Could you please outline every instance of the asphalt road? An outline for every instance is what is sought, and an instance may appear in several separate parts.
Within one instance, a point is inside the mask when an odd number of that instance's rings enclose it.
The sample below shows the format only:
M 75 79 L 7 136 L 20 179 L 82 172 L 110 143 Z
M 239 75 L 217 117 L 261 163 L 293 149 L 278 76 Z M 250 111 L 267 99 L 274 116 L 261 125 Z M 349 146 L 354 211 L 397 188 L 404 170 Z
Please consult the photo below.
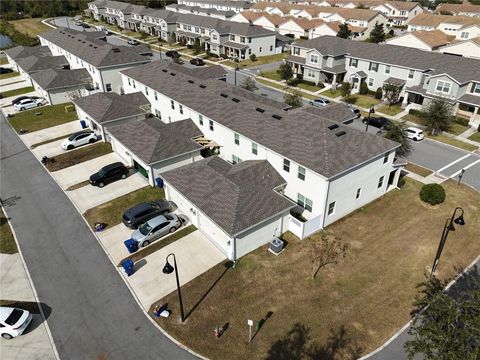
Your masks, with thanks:
M 169 359 L 194 359 L 194 357 L 170 341 L 151 323 L 140 309 L 125 284 L 75 208 L 67 197 L 8 125 L 4 117 L 0 114 L 1 150 L 0 171 L 0 195 L 14 229 L 41 302 L 51 308 L 48 324 L 61 359 Z

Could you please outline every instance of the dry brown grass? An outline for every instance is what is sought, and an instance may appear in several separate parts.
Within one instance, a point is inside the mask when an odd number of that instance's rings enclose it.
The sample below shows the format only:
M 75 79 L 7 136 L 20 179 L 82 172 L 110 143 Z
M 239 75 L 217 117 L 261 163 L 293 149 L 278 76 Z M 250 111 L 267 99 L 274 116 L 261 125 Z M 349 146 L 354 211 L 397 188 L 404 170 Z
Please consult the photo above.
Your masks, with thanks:
M 480 213 L 480 194 L 465 186 L 458 186 L 451 181 L 444 184 L 447 195 L 445 203 L 435 207 L 423 205 L 418 196 L 421 184 L 408 178 L 402 190 L 391 191 L 382 198 L 330 226 L 325 230 L 348 242 L 350 246 L 346 259 L 339 264 L 321 270 L 315 280 L 311 280 L 311 267 L 306 255 L 312 243 L 311 238 L 301 242 L 290 234 L 286 234 L 288 245 L 284 253 L 277 257 L 267 252 L 265 247 L 241 258 L 236 269 L 225 269 L 222 263 L 184 286 L 182 293 L 187 314 L 194 308 L 184 325 L 179 324 L 177 294 L 173 293 L 153 305 L 168 303 L 174 314 L 168 319 L 154 319 L 172 335 L 201 354 L 215 359 L 245 359 L 272 359 L 281 353 L 288 359 L 288 351 L 278 343 L 271 347 L 277 341 L 282 339 L 298 322 L 310 330 L 311 344 L 317 346 L 315 359 L 338 359 L 340 352 L 350 352 L 350 357 L 371 351 L 380 345 L 408 321 L 412 302 L 417 292 L 416 285 L 424 279 L 425 268 L 431 266 L 444 222 L 456 206 L 462 206 L 465 210 L 466 225 L 451 233 L 438 267 L 439 277 L 444 278 L 454 275 L 454 267 L 465 267 L 480 253 L 480 243 L 474 240 L 480 233 Z M 273 312 L 251 344 L 247 342 L 248 331 L 247 319 L 261 320 L 269 311 Z M 325 345 L 333 339 L 347 338 L 346 345 L 337 352 Z M 229 323 L 226 333 L 219 340 L 213 337 L 214 326 Z M 298 348 L 306 347 L 300 342 L 291 346 Z M 181 277 L 181 267 L 189 264 L 179 264 Z
M 51 28 L 41 22 L 45 18 L 24 18 L 26 19 L 15 20 L 9 21 L 14 27 L 17 31 L 21 32 L 29 36 L 34 37 L 44 32 L 51 30 Z
M 409 163 L 408 163 L 405 168 L 409 171 L 424 177 L 426 177 L 433 173 L 434 172 L 430 170 L 415 164 Z

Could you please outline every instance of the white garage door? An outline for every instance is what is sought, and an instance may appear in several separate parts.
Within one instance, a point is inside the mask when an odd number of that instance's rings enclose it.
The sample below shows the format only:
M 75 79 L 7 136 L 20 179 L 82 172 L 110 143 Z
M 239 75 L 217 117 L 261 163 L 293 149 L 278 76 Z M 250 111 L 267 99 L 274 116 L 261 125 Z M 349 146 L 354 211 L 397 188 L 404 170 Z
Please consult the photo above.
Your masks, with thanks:
M 215 246 L 223 253 L 228 257 L 230 256 L 229 251 L 229 247 L 228 243 L 230 239 L 227 234 L 226 234 L 217 226 L 204 215 L 197 211 L 197 216 L 198 228 L 206 237 L 210 239 Z

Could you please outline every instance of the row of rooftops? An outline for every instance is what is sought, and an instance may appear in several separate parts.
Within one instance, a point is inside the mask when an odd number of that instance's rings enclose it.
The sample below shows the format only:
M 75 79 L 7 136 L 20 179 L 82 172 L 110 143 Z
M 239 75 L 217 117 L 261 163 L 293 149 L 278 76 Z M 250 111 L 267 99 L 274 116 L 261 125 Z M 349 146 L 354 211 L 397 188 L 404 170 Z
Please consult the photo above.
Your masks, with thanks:
M 455 16 L 447 15 L 441 15 L 429 13 L 424 12 L 418 15 L 409 21 L 408 25 L 420 26 L 436 28 L 442 23 L 455 24 L 460 24 L 464 27 L 475 25 L 480 25 L 480 17 L 466 16 L 459 15 Z
M 341 55 L 375 62 L 389 64 L 417 70 L 424 72 L 430 75 L 446 74 L 461 84 L 471 81 L 480 81 L 480 60 L 432 52 L 426 52 L 418 49 L 385 44 L 378 44 L 361 42 L 357 42 L 332 36 L 321 36 L 321 37 L 305 41 L 295 46 L 308 49 L 316 49 L 321 55 L 336 57 Z

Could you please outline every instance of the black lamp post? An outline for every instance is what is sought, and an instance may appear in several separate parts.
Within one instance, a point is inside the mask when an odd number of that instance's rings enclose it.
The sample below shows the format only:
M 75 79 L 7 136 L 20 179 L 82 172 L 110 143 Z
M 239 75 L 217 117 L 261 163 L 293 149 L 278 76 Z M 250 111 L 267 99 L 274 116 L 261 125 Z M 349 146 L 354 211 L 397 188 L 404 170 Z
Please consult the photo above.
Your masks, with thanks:
M 239 71 L 239 68 L 237 64 L 235 67 L 235 73 L 234 71 L 235 76 L 234 78 L 235 86 L 237 86 L 237 71 Z
M 181 321 L 184 322 L 185 320 L 183 305 L 180 287 L 177 264 L 176 263 L 176 258 L 174 254 L 170 253 L 166 258 L 166 263 L 162 271 L 166 274 L 170 274 L 174 271 L 175 271 L 177 286 L 178 298 L 179 296 L 180 311 Z M 174 266 L 173 266 L 168 262 L 168 258 L 173 255 L 173 262 Z
M 375 113 L 374 105 L 371 105 L 370 109 L 369 110 L 368 117 L 366 119 L 366 127 L 365 131 L 368 132 L 368 130 L 370 119 L 371 114 Z
M 465 225 L 465 221 L 463 216 L 465 211 L 460 207 L 456 207 L 451 217 L 447 219 L 443 230 L 442 235 L 432 267 L 430 277 L 431 278 L 433 274 L 436 270 L 439 260 L 449 233 L 451 231 L 455 231 L 454 223 L 461 226 Z M 461 214 L 456 219 L 455 216 L 457 210 L 461 210 Z

